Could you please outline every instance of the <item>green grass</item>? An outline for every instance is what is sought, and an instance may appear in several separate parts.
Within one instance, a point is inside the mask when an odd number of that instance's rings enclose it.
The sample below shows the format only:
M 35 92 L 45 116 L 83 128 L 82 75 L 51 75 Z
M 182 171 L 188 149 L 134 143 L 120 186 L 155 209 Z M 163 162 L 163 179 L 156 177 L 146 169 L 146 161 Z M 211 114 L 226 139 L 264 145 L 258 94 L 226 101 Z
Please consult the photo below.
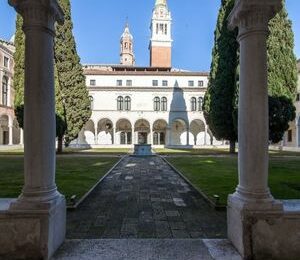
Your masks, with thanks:
M 237 169 L 237 157 L 224 157 L 220 158 L 206 157 L 186 157 L 180 158 L 168 158 L 168 160 L 192 182 L 197 187 L 210 198 L 213 199 L 213 195 L 218 194 L 220 197 L 220 203 L 226 205 L 228 195 L 234 192 L 238 182 Z M 273 196 L 278 199 L 300 199 L 300 157 L 272 157 L 270 160 L 270 168 L 269 183 Z
M 67 202 L 69 202 L 72 195 L 77 195 L 78 200 L 118 161 L 118 158 L 107 158 L 73 157 L 68 157 L 66 158 L 57 158 L 56 183 L 60 192 L 66 196 Z M 15 198 L 20 194 L 23 184 L 23 156 L 0 156 L 0 198 Z
M 175 148 L 177 149 L 165 148 L 159 148 L 154 150 L 157 154 L 164 155 L 219 155 L 228 154 L 228 149 L 224 148 L 209 148 L 193 149 Z

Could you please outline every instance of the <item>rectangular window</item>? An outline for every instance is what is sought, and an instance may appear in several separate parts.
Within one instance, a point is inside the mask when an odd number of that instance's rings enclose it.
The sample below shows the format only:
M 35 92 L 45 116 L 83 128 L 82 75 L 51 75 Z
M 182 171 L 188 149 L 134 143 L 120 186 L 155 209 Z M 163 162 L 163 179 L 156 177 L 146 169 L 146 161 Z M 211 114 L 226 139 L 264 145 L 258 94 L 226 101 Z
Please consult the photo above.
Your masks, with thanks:
M 118 86 L 122 86 L 123 82 L 122 84 L 122 80 L 117 80 L 116 85 Z
M 160 31 L 163 35 L 164 29 L 164 24 L 160 24 Z
M 189 87 L 193 87 L 194 85 L 194 81 L 188 81 L 188 85 Z
M 158 86 L 158 80 L 153 80 L 152 82 L 152 86 Z
M 296 97 L 296 101 L 300 101 L 300 93 L 298 93 Z
M 95 86 L 96 84 L 96 80 L 92 79 L 91 81 L 90 79 L 90 86 Z
M 8 68 L 9 66 L 9 58 L 8 57 L 4 57 L 4 67 Z
M 163 80 L 162 82 L 162 86 L 168 86 L 168 81 L 167 80 Z
M 288 142 L 292 142 L 292 130 L 288 130 Z
M 167 29 L 167 24 L 165 24 L 165 34 L 166 36 L 168 32 Z
M 132 80 L 126 80 L 126 86 L 132 86 Z
M 204 82 L 202 81 L 198 81 L 198 85 L 199 87 L 203 87 L 204 86 Z

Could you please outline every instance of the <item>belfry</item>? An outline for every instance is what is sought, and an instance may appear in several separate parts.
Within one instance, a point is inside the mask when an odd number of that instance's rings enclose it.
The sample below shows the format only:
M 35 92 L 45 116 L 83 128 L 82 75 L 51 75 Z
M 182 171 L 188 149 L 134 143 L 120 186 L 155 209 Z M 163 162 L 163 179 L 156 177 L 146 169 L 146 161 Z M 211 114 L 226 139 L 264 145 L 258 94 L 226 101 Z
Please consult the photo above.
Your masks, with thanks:
M 128 65 L 132 66 L 135 65 L 135 59 L 133 49 L 133 37 L 131 33 L 130 32 L 128 22 L 126 22 L 125 28 L 123 33 L 121 37 L 120 44 L 120 64 L 124 65 Z

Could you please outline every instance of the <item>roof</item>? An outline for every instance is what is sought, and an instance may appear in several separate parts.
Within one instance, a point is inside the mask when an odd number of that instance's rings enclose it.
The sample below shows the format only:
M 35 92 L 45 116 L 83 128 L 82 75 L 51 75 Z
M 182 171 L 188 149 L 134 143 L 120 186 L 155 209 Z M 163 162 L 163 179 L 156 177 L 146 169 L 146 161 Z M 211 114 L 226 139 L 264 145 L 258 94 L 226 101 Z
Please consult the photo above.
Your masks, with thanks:
M 174 76 L 204 76 L 206 77 L 210 74 L 207 72 L 196 72 L 186 71 L 175 69 L 173 69 L 169 67 L 141 67 L 137 66 L 119 65 L 120 64 L 112 65 L 91 65 L 85 64 L 87 65 L 83 65 L 84 74 L 87 75 L 151 75 Z

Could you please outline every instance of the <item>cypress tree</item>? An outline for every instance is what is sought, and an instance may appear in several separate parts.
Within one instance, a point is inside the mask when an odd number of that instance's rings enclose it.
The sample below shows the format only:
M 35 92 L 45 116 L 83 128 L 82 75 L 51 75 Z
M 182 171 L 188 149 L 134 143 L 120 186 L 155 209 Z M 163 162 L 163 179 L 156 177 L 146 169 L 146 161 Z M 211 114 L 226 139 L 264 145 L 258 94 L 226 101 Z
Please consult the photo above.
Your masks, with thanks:
M 297 88 L 297 61 L 294 52 L 294 35 L 292 29 L 292 22 L 288 19 L 288 15 L 285 6 L 285 1 L 283 0 L 283 7 L 281 11 L 270 21 L 269 28 L 270 33 L 267 41 L 268 67 L 268 85 L 269 95 L 275 97 L 284 96 L 293 100 L 295 99 Z
M 234 5 L 235 0 L 222 0 L 217 22 L 214 39 L 214 45 L 212 53 L 212 60 L 210 72 L 208 88 L 205 95 L 203 107 L 205 119 L 208 124 L 210 129 L 215 137 L 220 140 L 221 139 L 230 140 L 230 152 L 235 152 L 235 143 L 237 139 L 237 134 L 234 119 L 234 112 L 236 109 L 236 90 L 237 88 L 236 71 L 238 64 L 238 44 L 236 40 L 237 34 L 237 30 L 231 31 L 227 29 L 228 23 L 227 18 L 231 11 Z
M 24 77 L 25 73 L 25 38 L 24 34 L 22 30 L 23 20 L 21 16 L 17 15 L 16 23 L 15 42 L 14 42 L 16 50 L 14 54 L 14 60 L 15 64 L 14 71 L 14 87 L 15 91 L 14 102 L 15 113 L 20 127 L 23 128 L 23 119 L 24 97 L 24 85 L 25 81 Z
M 70 142 L 78 137 L 78 134 L 82 128 L 89 119 L 91 115 L 90 102 L 85 82 L 85 79 L 79 57 L 76 50 L 75 40 L 72 32 L 73 26 L 71 18 L 71 8 L 69 0 L 59 0 L 59 3 L 65 14 L 65 21 L 63 25 L 57 25 L 56 29 L 55 48 L 55 60 L 59 86 L 60 86 L 61 106 L 63 109 L 63 113 L 66 126 L 65 144 L 69 145 Z

